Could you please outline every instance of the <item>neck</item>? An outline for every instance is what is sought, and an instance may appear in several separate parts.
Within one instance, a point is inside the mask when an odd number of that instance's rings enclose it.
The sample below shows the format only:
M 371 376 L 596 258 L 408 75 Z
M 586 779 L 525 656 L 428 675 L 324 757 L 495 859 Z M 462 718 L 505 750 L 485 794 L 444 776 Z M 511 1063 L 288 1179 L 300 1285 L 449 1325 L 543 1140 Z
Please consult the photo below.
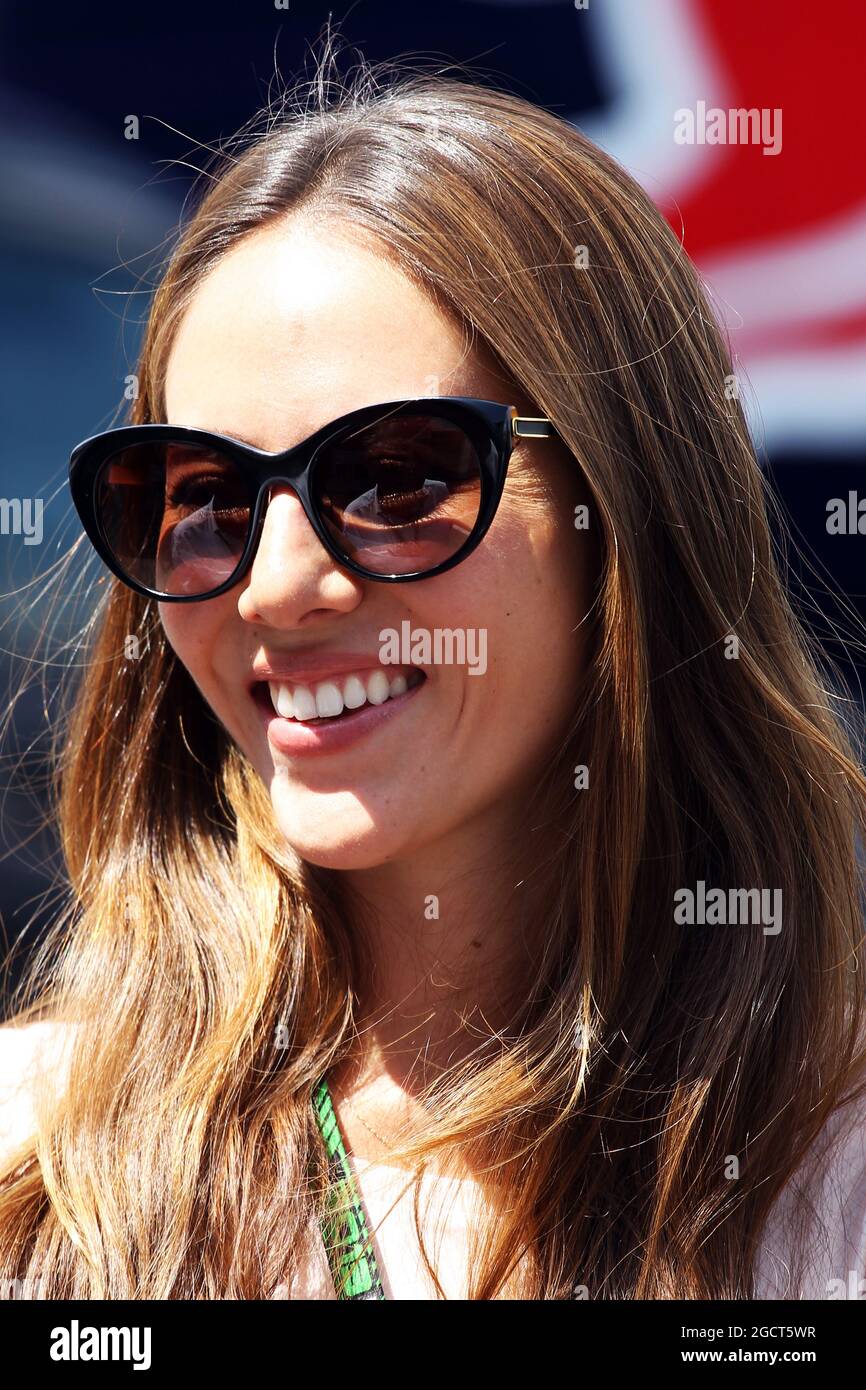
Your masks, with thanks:
M 368 963 L 357 1004 L 358 1043 L 345 1067 L 339 1068 L 344 1090 L 367 1089 L 382 1078 L 410 1096 L 479 1049 L 487 1039 L 507 1034 L 525 1000 L 542 943 L 545 915 L 542 909 L 550 879 L 530 861 L 539 854 L 523 826 L 514 834 L 491 841 L 463 827 L 451 846 L 439 842 L 402 860 L 345 875 L 340 885 L 344 909 L 351 930 L 361 942 Z

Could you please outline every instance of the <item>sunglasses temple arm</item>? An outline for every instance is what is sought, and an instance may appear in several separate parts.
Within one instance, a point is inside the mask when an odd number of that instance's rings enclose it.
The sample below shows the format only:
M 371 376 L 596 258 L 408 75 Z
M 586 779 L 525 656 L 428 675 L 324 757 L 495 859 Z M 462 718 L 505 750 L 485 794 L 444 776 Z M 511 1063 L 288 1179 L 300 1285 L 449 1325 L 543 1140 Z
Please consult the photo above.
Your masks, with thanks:
M 552 422 L 547 417 L 528 417 L 512 416 L 512 434 L 514 438 L 535 437 L 551 437 L 555 432 Z

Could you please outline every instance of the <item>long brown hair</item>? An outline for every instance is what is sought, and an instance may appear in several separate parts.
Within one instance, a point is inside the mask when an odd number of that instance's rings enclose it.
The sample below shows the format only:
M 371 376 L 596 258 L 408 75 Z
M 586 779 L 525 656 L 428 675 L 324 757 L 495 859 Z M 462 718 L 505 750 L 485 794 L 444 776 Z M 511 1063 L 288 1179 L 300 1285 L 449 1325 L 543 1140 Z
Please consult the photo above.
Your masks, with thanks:
M 131 421 L 163 420 L 165 366 L 178 322 L 202 278 L 245 235 L 291 213 L 343 220 L 363 228 L 554 422 L 590 489 L 601 554 L 592 667 L 557 763 L 539 776 L 537 825 L 553 827 L 556 888 L 546 902 L 546 943 L 507 1042 L 492 1037 L 428 1088 L 429 1130 L 409 1154 L 474 1155 L 507 1197 L 500 1220 L 478 1232 L 471 1297 L 507 1297 L 519 1259 L 531 1252 L 528 1297 L 659 1298 L 748 1297 L 758 1239 L 773 1201 L 861 1073 L 863 948 L 859 849 L 866 799 L 858 747 L 819 655 L 789 605 L 772 543 L 765 489 L 736 391 L 729 353 L 682 246 L 639 185 L 570 124 L 510 93 L 433 72 L 360 72 L 342 87 L 328 77 L 329 51 L 309 89 L 251 126 L 208 170 L 207 190 L 183 228 L 151 305 Z M 276 832 L 267 791 L 168 647 L 152 605 L 113 581 L 101 598 L 86 668 L 58 745 L 58 821 L 75 903 L 31 973 L 19 1017 L 75 1021 L 68 1085 L 40 1102 L 37 1136 L 8 1161 L 0 1191 L 0 1249 L 7 1276 L 35 1278 L 48 1298 L 255 1298 L 272 1295 L 299 1265 L 321 1201 L 323 1166 L 310 1106 L 313 1085 L 352 1048 L 362 956 L 339 910 L 335 878 L 304 865 Z M 781 889 L 783 929 L 676 923 L 674 894 L 701 882 L 726 889 Z M 140 660 L 123 660 L 128 635 L 141 639 Z M 589 787 L 574 791 L 575 765 L 589 767 Z

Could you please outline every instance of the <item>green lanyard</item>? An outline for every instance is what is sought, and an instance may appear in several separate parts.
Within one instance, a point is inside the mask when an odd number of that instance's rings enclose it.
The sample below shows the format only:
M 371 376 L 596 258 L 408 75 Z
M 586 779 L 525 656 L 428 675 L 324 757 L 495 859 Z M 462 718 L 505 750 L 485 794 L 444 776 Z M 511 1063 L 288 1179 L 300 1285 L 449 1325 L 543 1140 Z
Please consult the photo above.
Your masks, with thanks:
M 333 1281 L 340 1299 L 386 1299 L 379 1272 L 364 1206 L 348 1157 L 327 1083 L 323 1078 L 313 1094 L 313 1109 L 327 1151 L 330 1188 L 327 1214 L 322 1218 L 321 1229 Z

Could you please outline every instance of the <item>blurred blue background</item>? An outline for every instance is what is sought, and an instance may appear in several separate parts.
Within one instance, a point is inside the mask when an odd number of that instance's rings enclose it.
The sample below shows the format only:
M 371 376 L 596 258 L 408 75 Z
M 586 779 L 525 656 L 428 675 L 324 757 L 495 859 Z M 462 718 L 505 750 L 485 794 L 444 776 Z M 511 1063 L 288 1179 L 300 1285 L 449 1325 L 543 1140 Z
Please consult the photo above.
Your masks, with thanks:
M 866 539 L 826 535 L 826 501 L 859 486 L 866 454 L 866 169 L 861 101 L 866 9 L 861 0 L 838 0 L 827 21 L 805 0 L 604 0 L 509 3 L 505 0 L 415 1 L 406 7 L 361 0 L 330 11 L 346 46 L 340 66 L 351 65 L 353 44 L 373 63 L 418 53 L 460 63 L 576 122 L 643 181 L 702 270 L 735 350 L 735 369 L 760 455 L 795 528 L 795 597 L 859 696 L 864 664 L 832 636 L 840 603 L 866 615 L 861 569 Z M 278 87 L 301 75 L 330 10 L 293 0 L 286 9 L 268 3 L 35 6 L 20 1 L 0 7 L 0 265 L 4 308 L 0 355 L 3 496 L 44 498 L 44 540 L 38 547 L 0 534 L 0 691 L 7 705 L 46 613 L 33 599 L 33 584 L 79 532 L 64 485 L 67 454 L 78 440 L 121 421 L 125 377 L 134 367 L 149 282 L 177 222 L 204 146 L 231 136 Z M 38 687 L 21 699 L 2 751 L 0 914 L 8 942 L 27 929 L 25 946 L 55 910 L 55 897 L 44 897 L 58 860 L 50 830 L 31 837 L 43 807 L 38 778 L 55 668 L 46 667 L 47 713 Z M 752 145 L 679 144 L 674 137 L 675 111 L 708 107 L 754 107 L 783 112 L 783 145 L 775 157 Z M 54 647 L 87 616 L 71 599 L 57 614 Z M 139 139 L 125 139 L 126 116 L 139 117 Z

